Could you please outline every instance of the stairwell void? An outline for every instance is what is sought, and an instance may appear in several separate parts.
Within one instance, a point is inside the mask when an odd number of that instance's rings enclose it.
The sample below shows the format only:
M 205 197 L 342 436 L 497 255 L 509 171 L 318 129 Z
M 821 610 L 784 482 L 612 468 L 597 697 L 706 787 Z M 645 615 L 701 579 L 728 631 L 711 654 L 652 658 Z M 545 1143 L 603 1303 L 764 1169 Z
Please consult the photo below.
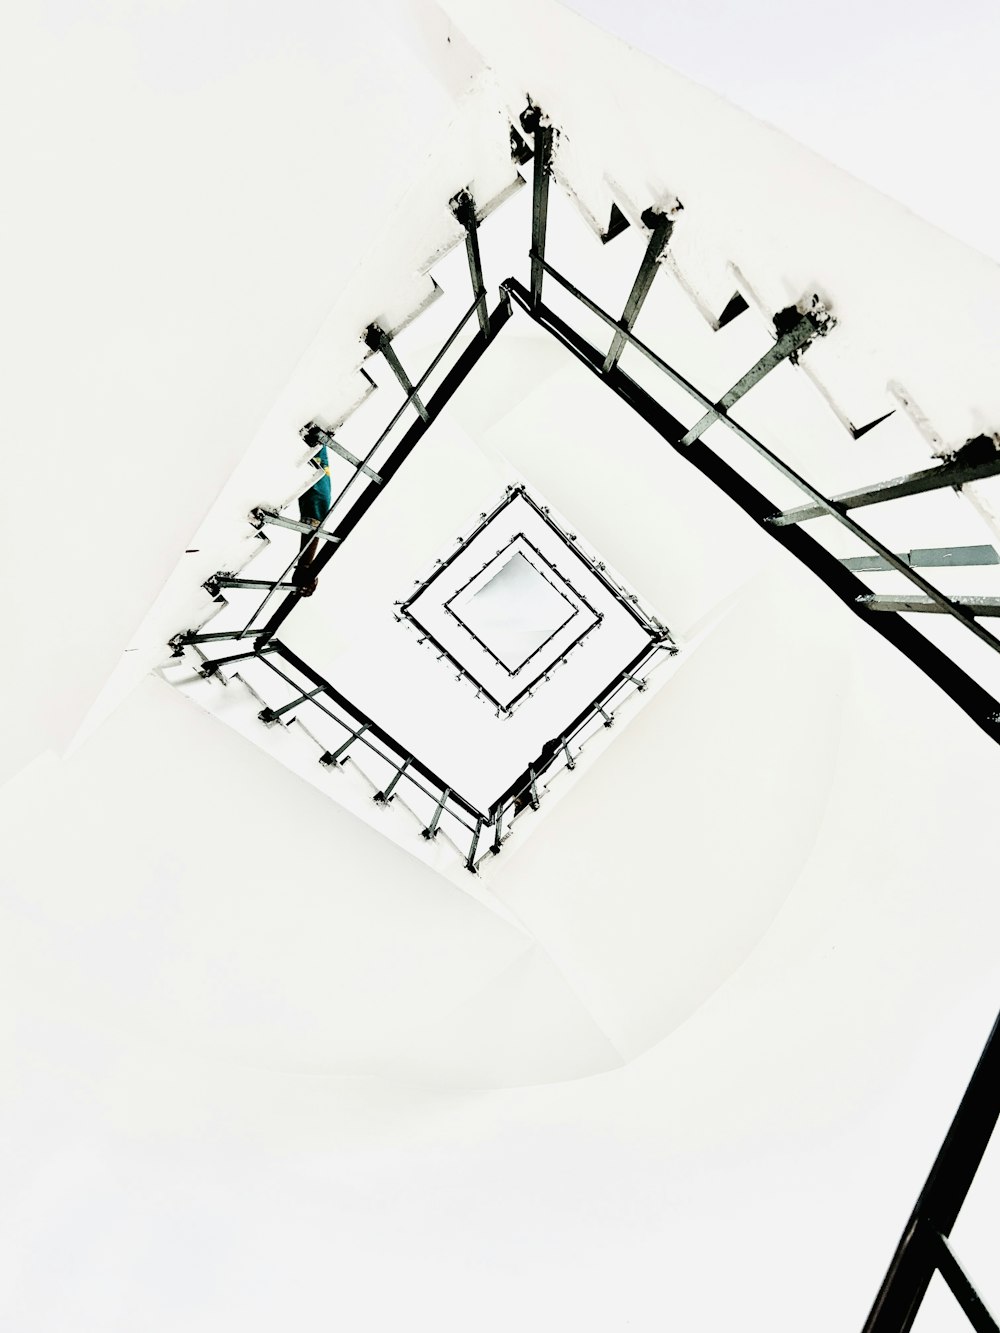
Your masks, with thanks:
M 407 791 L 425 841 L 446 831 L 469 870 L 500 850 L 514 818 L 539 806 L 543 776 L 575 768 L 579 748 L 595 728 L 610 727 L 621 702 L 646 691 L 653 659 L 678 652 L 670 631 L 581 541 L 521 479 L 506 480 L 506 492 L 404 597 L 395 598 L 394 625 L 411 629 L 459 684 L 503 719 L 538 708 L 536 699 L 557 698 L 579 662 L 593 662 L 616 616 L 629 623 L 617 666 L 562 708 L 515 758 L 508 753 L 500 792 L 469 796 L 447 761 L 436 764 L 409 736 L 405 718 L 388 727 L 356 697 L 379 674 L 371 667 L 352 695 L 291 644 L 315 588 L 323 588 L 387 507 L 382 499 L 417 465 L 452 399 L 519 310 L 597 377 L 662 439 L 863 620 L 904 654 L 995 740 L 1000 739 L 1000 701 L 983 678 L 996 670 L 1000 641 L 981 621 L 1000 612 L 1000 597 L 946 592 L 921 571 L 991 565 L 998 559 L 992 546 L 900 544 L 854 518 L 854 510 L 938 495 L 1000 473 L 997 439 L 983 434 L 951 452 L 937 466 L 828 495 L 733 414 L 751 390 L 786 377 L 817 340 L 835 333 L 836 315 L 813 293 L 771 316 L 771 343 L 724 393 L 707 392 L 637 335 L 636 327 L 684 214 L 681 204 L 649 205 L 631 222 L 645 236 L 645 250 L 619 317 L 608 312 L 551 261 L 548 217 L 559 132 L 532 104 L 511 128 L 513 160 L 533 164 L 526 281 L 508 277 L 491 308 L 480 248 L 480 227 L 495 205 L 480 207 L 469 188 L 448 202 L 464 237 L 472 300 L 422 373 L 405 363 L 405 331 L 426 306 L 394 326 L 374 320 L 358 333 L 359 341 L 397 384 L 404 400 L 381 431 L 366 434 L 366 401 L 336 422 L 307 421 L 300 430 L 311 460 L 322 454 L 338 487 L 320 522 L 262 503 L 250 515 L 258 531 L 296 533 L 287 564 L 272 578 L 254 579 L 221 570 L 205 586 L 225 600 L 226 616 L 174 635 L 175 654 L 196 651 L 206 677 L 237 668 L 261 696 L 260 722 L 270 725 L 310 719 L 323 730 L 318 758 L 326 768 L 367 760 L 373 800 L 384 806 Z M 868 569 L 901 577 L 908 591 L 882 591 L 858 577 Z M 739 292 L 714 321 L 721 330 L 752 308 Z M 963 633 L 946 641 L 918 624 L 930 611 Z M 560 566 L 538 543 L 554 537 L 571 553 Z M 466 739 L 458 718 L 437 717 L 438 733 Z M 807 524 L 824 519 L 836 535 L 832 542 L 814 538 Z M 412 718 L 421 715 L 418 681 L 403 710 Z M 844 535 L 862 546 L 862 555 L 837 549 Z M 851 433 L 868 435 L 891 416 L 890 412 Z M 609 223 L 604 240 L 622 234 Z

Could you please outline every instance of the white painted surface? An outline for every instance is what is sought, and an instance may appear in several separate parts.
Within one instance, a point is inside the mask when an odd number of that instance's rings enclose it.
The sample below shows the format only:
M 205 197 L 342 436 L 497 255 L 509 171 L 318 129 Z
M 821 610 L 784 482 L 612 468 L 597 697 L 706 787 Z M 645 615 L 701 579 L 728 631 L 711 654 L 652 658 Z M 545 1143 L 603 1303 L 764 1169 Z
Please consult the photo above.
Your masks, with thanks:
M 6 1325 L 39 1333 L 66 1329 L 465 1328 L 858 1328 L 996 1008 L 996 750 L 897 655 L 765 557 L 758 538 L 658 453 L 634 440 L 636 488 L 612 468 L 603 509 L 592 482 L 603 441 L 588 398 L 576 471 L 536 450 L 538 483 L 651 598 L 699 616 L 763 571 L 684 671 L 553 810 L 547 832 L 511 850 L 510 875 L 490 885 L 541 939 L 534 942 L 167 690 L 148 681 L 68 760 L 46 755 L 4 787 L 0 975 L 5 991 L 0 1305 Z M 10 121 L 33 125 L 14 162 L 34 207 L 15 236 L 14 347 L 45 349 L 15 382 L 8 494 L 32 495 L 59 428 L 60 532 L 39 538 L 35 500 L 4 516 L 4 539 L 37 562 L 11 592 L 14 647 L 7 646 L 7 770 L 71 733 L 286 379 L 429 132 L 448 116 L 461 64 L 439 46 L 420 74 L 379 7 L 268 11 L 156 6 L 26 12 Z M 992 421 L 994 377 L 954 366 L 931 388 L 945 413 Z M 975 301 L 989 327 L 994 277 L 944 244 L 935 300 Z M 963 1250 L 995 1305 L 995 1197 L 980 1202 Z M 554 414 L 559 360 L 529 346 L 540 414 Z M 664 488 L 692 520 L 643 543 Z M 219 543 L 231 542 L 259 474 L 236 483 Z M 684 580 L 672 573 L 701 525 L 734 541 L 700 547 Z M 803 641 L 785 634 L 785 579 L 802 595 Z M 517 417 L 476 405 L 482 432 L 511 433 Z M 908 306 L 899 320 L 939 349 L 938 332 Z M 333 153 L 365 206 L 345 210 Z M 536 28 L 523 23 L 520 50 L 545 64 Z M 989 49 L 965 38 L 960 69 Z M 275 473 L 295 475 L 293 447 Z
M 992 74 L 992 59 L 1000 39 L 1000 14 L 991 0 L 959 0 L 944 7 L 933 0 L 881 0 L 877 6 L 854 0 L 831 6 L 802 7 L 794 0 L 770 0 L 764 9 L 735 0 L 675 0 L 669 5 L 652 5 L 643 0 L 572 0 L 571 9 L 767 123 L 773 125 L 940 228 L 996 258 L 1000 256 L 1000 240 L 996 220 L 1000 199 L 993 173 L 983 170 L 991 128 L 1000 113 L 1000 98 Z

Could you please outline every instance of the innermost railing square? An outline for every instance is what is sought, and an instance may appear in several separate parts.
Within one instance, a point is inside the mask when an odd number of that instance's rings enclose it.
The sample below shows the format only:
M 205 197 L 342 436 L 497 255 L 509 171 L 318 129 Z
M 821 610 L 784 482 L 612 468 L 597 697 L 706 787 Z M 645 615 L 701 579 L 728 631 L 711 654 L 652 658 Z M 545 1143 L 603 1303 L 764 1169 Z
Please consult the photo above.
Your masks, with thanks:
M 512 676 L 520 671 L 580 612 L 580 605 L 571 595 L 567 586 L 554 570 L 545 571 L 545 558 L 520 534 L 445 604 L 445 608 Z

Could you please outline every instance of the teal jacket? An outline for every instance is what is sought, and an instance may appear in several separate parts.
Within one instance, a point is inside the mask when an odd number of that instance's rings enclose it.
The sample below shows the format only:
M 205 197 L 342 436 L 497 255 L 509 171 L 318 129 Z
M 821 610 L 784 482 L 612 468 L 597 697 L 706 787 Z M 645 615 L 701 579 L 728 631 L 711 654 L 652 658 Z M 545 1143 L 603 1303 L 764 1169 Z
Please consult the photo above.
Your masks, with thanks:
M 302 521 L 321 523 L 328 513 L 332 502 L 332 491 L 327 450 L 325 444 L 311 461 L 312 465 L 321 471 L 321 475 L 311 488 L 299 497 L 299 513 Z

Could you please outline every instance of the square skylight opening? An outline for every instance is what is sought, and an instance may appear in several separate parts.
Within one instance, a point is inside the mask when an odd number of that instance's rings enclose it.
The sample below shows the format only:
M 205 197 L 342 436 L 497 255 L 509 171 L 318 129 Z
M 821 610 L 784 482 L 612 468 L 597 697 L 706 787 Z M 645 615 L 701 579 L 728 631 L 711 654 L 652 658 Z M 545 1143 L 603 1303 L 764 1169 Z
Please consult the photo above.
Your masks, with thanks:
M 545 558 L 520 534 L 515 540 L 445 604 L 445 609 L 512 675 L 517 675 L 581 610 L 580 605 L 557 584 L 555 571 L 544 572 Z

